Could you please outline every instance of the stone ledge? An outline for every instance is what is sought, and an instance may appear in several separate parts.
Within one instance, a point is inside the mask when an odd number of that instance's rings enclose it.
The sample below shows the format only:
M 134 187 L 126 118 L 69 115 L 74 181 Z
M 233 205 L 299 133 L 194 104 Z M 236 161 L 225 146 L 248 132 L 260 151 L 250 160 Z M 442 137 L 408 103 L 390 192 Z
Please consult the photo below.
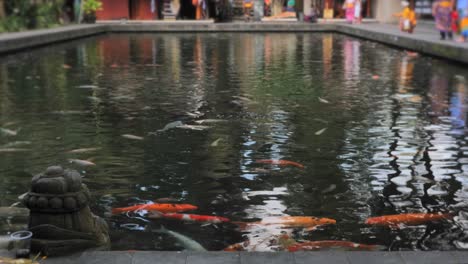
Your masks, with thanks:
M 353 25 L 336 25 L 335 30 L 336 32 L 381 43 L 404 49 L 410 50 L 445 59 L 456 61 L 463 63 L 468 64 L 468 43 L 458 43 L 451 41 L 443 41 L 438 39 L 437 32 L 429 29 L 418 29 L 422 33 L 409 34 L 401 32 L 395 28 L 389 28 L 388 25 L 382 25 L 378 24 L 373 27 L 369 25 L 361 25 L 357 26 Z
M 274 32 L 283 33 L 306 32 L 335 32 L 382 43 L 393 46 L 463 63 L 468 64 L 468 44 L 451 42 L 438 40 L 437 32 L 431 27 L 419 27 L 413 35 L 400 32 L 396 25 L 369 23 L 358 25 L 353 25 L 330 23 L 321 23 L 315 24 L 296 22 L 280 22 L 262 23 L 258 22 L 248 23 L 241 22 L 227 23 L 213 23 L 209 21 L 201 21 L 194 23 L 185 21 L 169 22 L 150 22 L 146 23 L 139 21 L 132 23 L 120 23 L 115 21 L 111 23 L 103 23 L 92 25 L 75 25 L 52 29 L 3 34 L 0 37 L 0 53 L 12 52 L 56 43 L 103 33 L 140 33 L 144 32 L 159 33 L 188 33 L 243 32 Z
M 73 255 L 68 257 L 54 258 L 47 259 L 41 262 L 46 264 L 65 263 L 70 264 L 95 263 L 104 264 L 108 263 L 131 264 L 250 264 L 254 263 L 277 264 L 359 264 L 369 263 L 384 264 L 397 264 L 401 263 L 412 264 L 438 264 L 442 263 L 447 264 L 456 264 L 467 263 L 468 256 L 468 252 L 464 251 L 449 251 L 413 252 L 409 251 L 403 252 L 393 252 L 337 251 L 295 252 L 297 253 L 280 252 L 276 253 L 248 252 L 231 253 L 227 252 L 208 252 L 204 253 L 139 251 L 133 252 L 111 251 L 104 251 L 100 252 L 86 252 L 79 255 Z
M 11 33 L 0 34 L 0 54 L 12 52 L 56 43 L 76 39 L 98 34 L 105 33 L 107 29 L 103 26 L 99 25 L 73 25 L 71 26 L 66 26 L 58 28 L 39 30 Z
M 105 24 L 110 32 L 122 33 L 123 32 L 204 32 L 331 32 L 335 30 L 335 25 L 331 24 L 289 23 L 281 23 L 220 23 L 219 24 L 213 23 L 206 23 L 192 24 L 182 23 L 132 24 Z

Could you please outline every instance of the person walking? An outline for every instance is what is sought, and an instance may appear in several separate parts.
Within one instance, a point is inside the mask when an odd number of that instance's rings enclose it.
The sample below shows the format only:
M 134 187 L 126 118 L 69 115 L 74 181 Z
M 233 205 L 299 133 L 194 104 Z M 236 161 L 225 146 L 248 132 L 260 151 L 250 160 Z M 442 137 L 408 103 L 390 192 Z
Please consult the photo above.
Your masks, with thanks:
M 437 29 L 439 30 L 441 40 L 445 40 L 447 36 L 449 39 L 453 39 L 452 26 L 452 20 L 451 16 L 452 8 L 452 2 L 449 0 L 435 0 L 437 1 L 433 4 L 432 13 L 435 19 Z
M 451 26 L 453 35 L 454 34 L 457 34 L 459 31 L 459 26 L 458 28 L 459 20 L 459 14 L 457 9 L 455 8 L 457 7 L 453 7 L 453 9 L 451 13 L 451 22 L 452 26 Z
M 351 24 L 354 22 L 355 14 L 355 0 L 345 0 L 343 7 L 345 10 L 346 21 L 350 24 Z
M 303 22 L 304 20 L 304 0 L 295 0 L 295 4 L 294 8 L 296 13 L 296 17 L 299 22 Z
M 417 23 L 416 16 L 414 10 L 412 10 L 408 1 L 402 1 L 401 4 L 404 8 L 402 12 L 393 15 L 400 18 L 399 25 L 401 31 L 403 32 L 407 32 L 411 34 L 412 34 Z
M 354 21 L 354 23 L 359 24 L 361 24 L 362 18 L 362 13 L 361 15 L 362 9 L 362 0 L 355 0 Z
M 460 24 L 461 40 L 465 42 L 468 41 L 468 9 L 467 9 L 463 12 L 463 16 L 461 19 Z
M 250 21 L 251 19 L 251 13 L 253 9 L 253 0 L 244 0 L 243 3 L 244 13 L 245 17 L 245 21 Z

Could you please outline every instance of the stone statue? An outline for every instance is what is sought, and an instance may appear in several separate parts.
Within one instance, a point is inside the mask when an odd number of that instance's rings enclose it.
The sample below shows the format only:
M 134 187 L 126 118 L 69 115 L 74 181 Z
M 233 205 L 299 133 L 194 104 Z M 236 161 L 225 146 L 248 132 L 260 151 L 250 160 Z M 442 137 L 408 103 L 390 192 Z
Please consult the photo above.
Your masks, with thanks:
M 82 177 L 77 171 L 71 170 L 65 170 L 59 166 L 48 167 L 45 173 L 37 175 L 32 178 L 32 184 L 31 191 L 24 197 L 23 202 L 30 211 L 29 228 L 33 233 L 33 238 L 31 246 L 32 252 L 41 252 L 46 255 L 50 256 L 67 254 L 90 248 L 108 249 L 110 242 L 108 231 L 108 227 L 105 221 L 92 213 L 89 207 L 90 193 L 86 185 L 82 184 Z

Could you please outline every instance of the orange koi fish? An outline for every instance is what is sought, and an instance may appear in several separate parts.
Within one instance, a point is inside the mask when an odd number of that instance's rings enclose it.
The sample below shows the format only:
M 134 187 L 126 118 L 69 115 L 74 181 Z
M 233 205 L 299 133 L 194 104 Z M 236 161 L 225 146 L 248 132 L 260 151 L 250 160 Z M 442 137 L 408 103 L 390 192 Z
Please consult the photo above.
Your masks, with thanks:
M 112 214 L 116 214 L 140 210 L 157 211 L 163 213 L 169 213 L 178 212 L 189 211 L 198 209 L 198 207 L 193 205 L 187 204 L 141 204 L 132 206 L 128 207 L 118 208 L 113 208 L 112 210 Z
M 419 54 L 416 52 L 406 51 L 406 54 L 410 57 L 417 57 Z
M 323 241 L 309 241 L 292 245 L 287 248 L 289 252 L 319 250 L 323 248 L 346 248 L 364 250 L 374 250 L 378 249 L 378 245 L 369 245 L 356 243 L 347 241 L 331 240 L 327 240 Z
M 452 214 L 445 214 L 423 213 L 408 213 L 410 214 L 390 215 L 368 218 L 365 223 L 371 225 L 375 225 L 394 226 L 400 224 L 412 225 L 416 225 L 423 224 L 429 222 L 452 218 Z
M 242 228 L 247 228 L 258 225 L 281 225 L 288 228 L 302 227 L 305 228 L 312 228 L 323 225 L 332 224 L 336 224 L 336 220 L 327 218 L 320 218 L 308 216 L 284 216 L 280 217 L 269 217 L 265 218 L 261 221 L 248 223 L 244 222 L 234 222 Z
M 288 165 L 297 167 L 303 169 L 304 169 L 304 165 L 301 164 L 293 161 L 283 160 L 257 160 L 256 163 L 265 164 L 269 164 L 283 166 L 288 166 Z
M 168 213 L 162 214 L 156 213 L 150 215 L 149 218 L 154 219 L 162 218 L 178 220 L 186 221 L 191 222 L 195 222 L 212 223 L 217 224 L 226 222 L 230 222 L 230 219 L 222 217 L 216 216 L 199 215 L 191 214 Z

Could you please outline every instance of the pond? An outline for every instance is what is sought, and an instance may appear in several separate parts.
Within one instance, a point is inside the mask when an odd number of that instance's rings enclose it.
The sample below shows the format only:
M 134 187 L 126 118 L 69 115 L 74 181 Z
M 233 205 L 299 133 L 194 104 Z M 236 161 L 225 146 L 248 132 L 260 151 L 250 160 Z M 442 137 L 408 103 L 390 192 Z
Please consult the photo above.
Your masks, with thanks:
M 468 248 L 468 237 L 464 230 L 468 215 L 464 213 L 468 199 L 468 141 L 467 119 L 468 72 L 465 66 L 338 34 L 117 34 L 103 35 L 0 57 L 0 185 L 1 206 L 10 206 L 29 188 L 31 177 L 53 164 L 78 170 L 94 196 L 93 211 L 109 223 L 113 250 L 183 250 L 187 246 L 167 230 L 176 232 L 210 250 L 221 250 L 230 245 L 249 240 L 248 250 L 275 250 L 275 239 L 283 235 L 298 241 L 342 240 L 377 246 L 375 250 L 447 250 Z M 274 225 L 216 224 L 191 223 L 166 219 L 150 219 L 145 210 L 113 215 L 111 209 L 157 201 L 166 201 L 196 205 L 199 209 L 185 213 L 226 217 L 235 222 L 250 222 L 286 216 L 310 216 L 335 219 L 336 223 L 305 230 L 298 228 L 279 229 Z M 380 226 L 366 225 L 365 220 L 372 217 L 407 213 L 453 213 L 446 219 L 421 223 Z M 1 218 L 1 232 L 12 231 L 21 220 Z M 90 160 L 97 166 L 83 167 L 70 159 Z M 289 164 L 268 164 L 269 160 L 289 160 Z M 75 154 L 69 151 L 87 148 Z

